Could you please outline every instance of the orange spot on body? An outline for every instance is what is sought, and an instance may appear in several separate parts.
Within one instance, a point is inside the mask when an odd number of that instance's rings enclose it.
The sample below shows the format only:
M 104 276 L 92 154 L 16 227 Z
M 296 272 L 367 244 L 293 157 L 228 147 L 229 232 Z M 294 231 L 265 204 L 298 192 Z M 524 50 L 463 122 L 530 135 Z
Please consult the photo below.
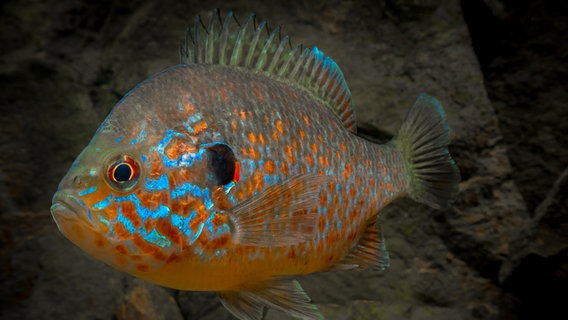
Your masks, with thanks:
M 311 150 L 315 153 L 319 152 L 318 151 L 318 147 L 316 143 L 312 143 L 310 147 L 311 147 Z
M 151 210 L 155 210 L 162 203 L 163 197 L 162 192 L 140 192 L 138 195 L 141 205 Z M 133 204 L 129 202 L 126 202 L 122 205 L 123 211 L 128 211 L 128 216 L 126 215 L 133 223 L 135 223 L 133 219 L 137 220 L 135 227 L 139 227 L 140 220 L 136 212 Z M 134 214 L 136 217 L 134 218 Z
M 305 158 L 306 158 L 306 162 L 308 166 L 312 166 L 314 162 L 314 160 L 311 154 L 307 154 Z
M 167 218 L 163 218 L 161 219 L 156 219 L 156 225 L 155 227 L 158 232 L 164 236 L 171 242 L 178 245 L 182 246 L 184 243 L 184 239 L 181 233 L 178 228 L 173 227 Z
M 285 153 L 289 161 L 293 164 L 294 164 L 296 160 L 295 155 L 294 155 L 292 146 L 288 145 L 287 144 L 284 148 Z
M 139 228 L 141 225 L 141 220 L 139 216 L 133 203 L 131 202 L 125 202 L 121 204 L 122 211 L 122 215 L 128 219 L 132 223 L 135 228 Z
M 131 235 L 130 233 L 119 220 L 114 225 L 114 230 L 116 235 L 121 239 L 126 239 L 130 237 Z
M 128 251 L 125 245 L 124 244 L 120 244 L 115 246 L 115 251 L 121 254 L 125 255 L 129 252 Z
M 275 165 L 274 161 L 270 160 L 266 160 L 264 164 L 264 167 L 266 171 L 268 174 L 272 174 L 274 173 L 276 169 L 276 165 Z
M 146 254 L 153 253 L 157 251 L 160 251 L 160 248 L 158 246 L 151 244 L 144 239 L 138 234 L 134 234 L 132 241 L 135 246 L 143 253 Z
M 277 131 L 281 134 L 283 134 L 284 131 L 282 121 L 280 120 L 279 119 L 276 123 L 276 127 Z
M 167 260 L 168 256 L 167 256 L 163 253 L 164 252 L 160 250 L 153 252 L 152 256 L 154 259 L 155 260 L 159 261 L 163 261 Z
M 280 164 L 280 168 L 282 172 L 282 173 L 284 176 L 288 176 L 289 172 L 288 164 L 285 162 L 283 160 Z
M 257 140 L 255 134 L 251 132 L 249 132 L 247 136 L 248 136 L 249 141 L 254 144 L 255 142 L 256 144 Z
M 258 136 L 258 140 L 261 144 L 265 144 L 265 142 L 266 142 L 264 137 L 262 133 L 259 133 Z
M 304 130 L 299 130 L 299 135 L 301 140 L 305 140 L 306 136 L 306 134 Z
M 109 245 L 109 241 L 100 235 L 98 234 L 96 234 L 95 239 L 95 245 L 100 248 L 103 248 Z
M 144 264 L 140 264 L 136 266 L 136 269 L 141 272 L 147 272 L 151 269 L 150 268 L 148 265 Z
M 194 134 L 197 135 L 201 134 L 208 126 L 206 122 L 202 121 L 201 121 L 193 125 Z M 197 150 L 194 148 L 195 151 L 194 152 Z
M 323 233 L 325 230 L 326 221 L 326 217 L 324 215 L 320 215 L 319 218 L 318 223 L 318 227 L 320 234 L 324 234 Z
M 178 159 L 182 154 L 194 153 L 198 151 L 194 144 L 190 144 L 187 140 L 177 137 L 179 138 L 173 138 L 171 142 L 165 147 L 164 153 L 169 159 L 173 160 Z M 202 121 L 206 128 L 207 125 Z
M 259 152 L 253 148 L 251 148 L 253 147 L 249 148 L 248 153 L 253 158 L 256 160 L 259 160 L 260 158 L 260 152 Z

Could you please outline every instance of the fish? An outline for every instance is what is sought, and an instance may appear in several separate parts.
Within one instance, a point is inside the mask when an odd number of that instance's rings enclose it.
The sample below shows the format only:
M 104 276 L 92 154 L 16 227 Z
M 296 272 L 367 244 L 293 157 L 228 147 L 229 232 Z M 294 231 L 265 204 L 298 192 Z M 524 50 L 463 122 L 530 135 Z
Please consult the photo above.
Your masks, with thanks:
M 216 9 L 207 24 L 198 16 L 180 48 L 180 63 L 146 79 L 125 95 L 113 108 L 61 181 L 52 201 L 51 213 L 61 233 L 88 254 L 115 268 L 152 283 L 180 290 L 216 292 L 222 304 L 238 319 L 261 319 L 266 308 L 273 308 L 299 319 L 323 319 L 322 314 L 293 276 L 339 270 L 385 270 L 390 262 L 379 220 L 379 211 L 395 199 L 408 196 L 435 209 L 445 208 L 456 195 L 460 178 L 457 166 L 449 152 L 449 128 L 443 108 L 435 98 L 422 93 L 408 112 L 397 134 L 386 144 L 375 144 L 357 136 L 354 103 L 344 76 L 337 64 L 316 47 L 292 46 L 289 36 L 283 36 L 279 26 L 269 32 L 266 20 L 258 23 L 253 13 L 240 25 L 230 11 L 223 19 Z

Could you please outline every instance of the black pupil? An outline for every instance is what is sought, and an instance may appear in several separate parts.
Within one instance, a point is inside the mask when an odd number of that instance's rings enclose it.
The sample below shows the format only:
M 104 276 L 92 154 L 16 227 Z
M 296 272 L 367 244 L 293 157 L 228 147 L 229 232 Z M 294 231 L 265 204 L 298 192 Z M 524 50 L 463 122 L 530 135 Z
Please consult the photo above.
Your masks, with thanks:
M 114 179 L 118 182 L 125 182 L 129 181 L 132 174 L 132 169 L 128 164 L 122 163 L 115 168 L 113 175 Z

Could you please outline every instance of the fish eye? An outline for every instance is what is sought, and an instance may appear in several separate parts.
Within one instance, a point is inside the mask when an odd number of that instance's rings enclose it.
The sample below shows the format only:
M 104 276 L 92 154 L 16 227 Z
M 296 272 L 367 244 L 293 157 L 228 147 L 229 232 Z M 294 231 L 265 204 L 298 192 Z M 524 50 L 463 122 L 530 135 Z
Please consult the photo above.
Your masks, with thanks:
M 106 180 L 110 186 L 114 189 L 118 191 L 126 191 L 131 189 L 138 182 L 140 175 L 140 166 L 138 162 L 132 157 L 128 155 L 120 155 L 112 160 L 108 166 Z

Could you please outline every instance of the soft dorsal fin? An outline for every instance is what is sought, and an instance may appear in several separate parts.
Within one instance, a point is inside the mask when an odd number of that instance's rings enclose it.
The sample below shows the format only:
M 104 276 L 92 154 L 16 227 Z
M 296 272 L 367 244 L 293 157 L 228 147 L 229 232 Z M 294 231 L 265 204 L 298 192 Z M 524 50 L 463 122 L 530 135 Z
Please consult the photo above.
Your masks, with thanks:
M 301 45 L 292 47 L 288 36 L 281 36 L 279 26 L 270 32 L 265 20 L 256 26 L 255 19 L 255 14 L 250 14 L 243 24 L 239 25 L 232 12 L 228 13 L 223 21 L 218 10 L 214 10 L 206 27 L 203 23 L 201 18 L 197 15 L 193 28 L 187 29 L 185 42 L 180 48 L 180 63 L 185 64 L 209 64 L 230 65 L 257 73 L 297 86 L 310 93 L 338 115 L 346 128 L 352 132 L 356 133 L 356 125 L 351 94 L 340 68 L 332 59 L 326 56 L 317 47 L 302 49 Z

